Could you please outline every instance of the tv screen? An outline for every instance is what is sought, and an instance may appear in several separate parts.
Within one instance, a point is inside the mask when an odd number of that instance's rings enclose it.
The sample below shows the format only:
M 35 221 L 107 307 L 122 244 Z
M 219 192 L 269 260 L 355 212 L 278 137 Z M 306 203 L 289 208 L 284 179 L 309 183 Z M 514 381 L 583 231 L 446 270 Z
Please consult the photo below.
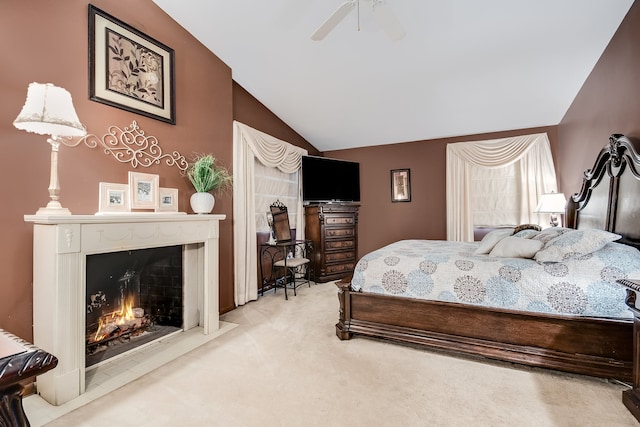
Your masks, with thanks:
M 303 200 L 306 203 L 321 202 L 360 202 L 360 194 L 359 163 L 355 162 L 314 156 L 302 156 L 302 178 Z

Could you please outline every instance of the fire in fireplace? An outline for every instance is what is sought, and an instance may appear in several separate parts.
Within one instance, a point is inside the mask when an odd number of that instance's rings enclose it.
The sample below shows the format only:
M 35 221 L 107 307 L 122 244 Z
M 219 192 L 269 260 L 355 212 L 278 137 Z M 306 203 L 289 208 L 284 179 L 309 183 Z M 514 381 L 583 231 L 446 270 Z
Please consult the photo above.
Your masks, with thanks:
M 90 255 L 86 256 L 86 285 L 87 303 L 85 341 L 86 345 L 86 368 L 182 329 L 183 324 L 182 255 L 182 246 L 170 246 Z

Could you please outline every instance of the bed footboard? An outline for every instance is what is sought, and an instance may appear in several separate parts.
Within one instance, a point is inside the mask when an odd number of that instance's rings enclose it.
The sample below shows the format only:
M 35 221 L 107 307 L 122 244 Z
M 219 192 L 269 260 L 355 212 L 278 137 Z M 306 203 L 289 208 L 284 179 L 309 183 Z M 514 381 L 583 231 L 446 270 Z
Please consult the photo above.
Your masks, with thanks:
M 420 300 L 350 291 L 349 282 L 337 282 L 340 307 L 339 320 L 336 326 L 336 334 L 341 341 L 351 339 L 354 335 L 375 338 L 430 349 L 440 350 L 574 373 L 631 382 L 632 377 L 633 341 L 632 337 L 633 323 L 629 321 L 620 321 L 589 318 L 564 318 L 560 316 L 519 312 L 446 302 Z

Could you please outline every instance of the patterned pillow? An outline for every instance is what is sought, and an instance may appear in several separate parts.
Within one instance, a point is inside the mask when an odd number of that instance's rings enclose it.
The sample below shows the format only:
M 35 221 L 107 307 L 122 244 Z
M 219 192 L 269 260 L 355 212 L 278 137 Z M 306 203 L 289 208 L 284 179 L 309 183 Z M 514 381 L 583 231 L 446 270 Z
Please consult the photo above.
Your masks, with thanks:
M 542 248 L 543 244 L 541 241 L 517 237 L 509 236 L 499 241 L 495 246 L 490 253 L 491 256 L 517 258 L 533 258 L 536 253 Z
M 539 262 L 559 262 L 571 258 L 584 256 L 594 252 L 602 248 L 608 243 L 620 239 L 620 235 L 597 229 L 589 229 L 585 230 L 574 230 L 560 235 L 550 240 L 545 244 L 544 248 L 537 252 L 534 258 Z
M 474 251 L 474 255 L 489 254 L 493 248 L 498 242 L 504 238 L 513 234 L 513 229 L 509 228 L 510 229 L 500 229 L 492 231 L 486 234 L 481 241 L 479 247 Z

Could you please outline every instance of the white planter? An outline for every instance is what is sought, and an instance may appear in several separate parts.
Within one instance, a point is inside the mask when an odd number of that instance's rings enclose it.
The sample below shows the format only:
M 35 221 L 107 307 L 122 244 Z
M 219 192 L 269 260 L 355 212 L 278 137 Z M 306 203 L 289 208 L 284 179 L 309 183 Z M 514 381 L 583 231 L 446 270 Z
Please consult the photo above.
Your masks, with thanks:
M 211 213 L 215 204 L 215 197 L 210 193 L 207 192 L 203 193 L 193 193 L 190 199 L 190 204 L 192 209 L 194 213 L 199 214 L 207 214 Z

